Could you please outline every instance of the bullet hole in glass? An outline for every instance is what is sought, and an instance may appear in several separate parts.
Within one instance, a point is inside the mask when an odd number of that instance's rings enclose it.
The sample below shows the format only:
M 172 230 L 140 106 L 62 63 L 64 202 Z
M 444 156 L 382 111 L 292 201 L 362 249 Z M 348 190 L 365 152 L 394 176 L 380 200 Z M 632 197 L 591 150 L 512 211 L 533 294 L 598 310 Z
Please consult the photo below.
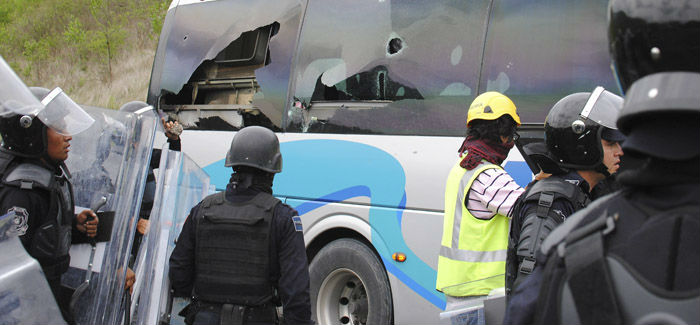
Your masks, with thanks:
M 399 38 L 392 38 L 389 42 L 387 48 L 387 52 L 390 54 L 395 54 L 399 52 L 403 47 L 403 41 Z

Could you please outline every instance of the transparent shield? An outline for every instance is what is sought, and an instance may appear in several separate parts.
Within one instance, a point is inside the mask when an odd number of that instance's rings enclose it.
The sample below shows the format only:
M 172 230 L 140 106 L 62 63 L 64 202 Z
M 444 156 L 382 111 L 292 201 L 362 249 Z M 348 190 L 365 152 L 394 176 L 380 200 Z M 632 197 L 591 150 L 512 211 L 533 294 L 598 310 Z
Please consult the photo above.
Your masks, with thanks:
M 14 72 L 0 55 L 0 78 L 3 82 L 0 88 L 0 116 L 16 114 L 29 115 L 35 115 L 44 107 L 41 103 L 31 92 L 28 88 Z
M 57 132 L 64 135 L 75 135 L 85 130 L 93 124 L 94 119 L 88 114 L 59 88 L 57 87 L 50 92 L 41 102 L 46 107 L 39 112 L 37 116 L 43 123 Z
M 53 295 L 38 262 L 27 253 L 17 236 L 21 235 L 16 230 L 20 226 L 14 213 L 8 213 L 0 217 L 0 271 L 0 324 L 65 324 Z
M 443 288 L 443 290 L 446 294 L 446 306 L 444 311 L 440 313 L 440 319 L 451 319 L 453 324 L 463 324 L 459 321 L 464 319 L 467 313 L 476 310 L 484 308 L 485 301 L 505 296 L 505 274 L 502 274 L 494 276 L 459 284 Z M 447 293 L 471 292 L 480 291 L 485 293 L 483 295 L 471 296 L 452 296 Z
M 101 219 L 98 228 L 98 237 L 103 237 L 104 252 L 95 256 L 92 262 L 100 273 L 93 276 L 79 301 L 88 302 L 76 304 L 74 311 L 77 324 L 119 324 L 125 312 L 121 301 L 124 295 L 125 274 L 127 267 L 146 179 L 158 117 L 152 109 L 139 114 L 95 109 L 91 113 L 96 122 L 86 130 L 73 138 L 71 153 L 66 163 L 73 175 L 72 180 L 77 214 L 86 207 L 94 207 L 104 197 L 107 201 L 100 209 L 98 215 L 111 214 L 111 220 Z
M 132 296 L 132 305 L 131 316 L 132 324 L 158 324 L 169 323 L 172 306 L 172 298 L 169 291 L 170 286 L 168 278 L 169 258 L 182 227 L 192 207 L 202 200 L 210 191 L 209 176 L 185 154 L 164 148 L 156 181 L 158 185 L 150 220 L 150 228 L 138 253 L 135 269 L 137 279 Z

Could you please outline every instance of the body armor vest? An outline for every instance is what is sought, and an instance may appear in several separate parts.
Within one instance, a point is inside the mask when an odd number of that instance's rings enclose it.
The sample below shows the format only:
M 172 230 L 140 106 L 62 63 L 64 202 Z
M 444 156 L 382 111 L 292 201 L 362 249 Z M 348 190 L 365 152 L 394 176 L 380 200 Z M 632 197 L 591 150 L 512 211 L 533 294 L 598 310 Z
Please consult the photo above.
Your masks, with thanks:
M 52 171 L 38 165 L 27 163 L 23 163 L 10 167 L 2 172 L 2 186 L 13 186 L 25 190 L 41 189 L 49 192 L 50 197 L 48 214 L 43 224 L 39 225 L 35 231 L 29 251 L 33 257 L 43 260 L 47 259 L 57 261 L 54 265 L 42 265 L 47 276 L 56 276 L 65 272 L 68 267 L 68 254 L 71 243 L 72 220 L 74 216 L 73 194 L 68 175 L 63 166 L 59 167 L 62 175 L 56 175 Z
M 196 237 L 194 295 L 203 301 L 250 306 L 259 306 L 268 302 L 273 298 L 274 289 L 270 279 L 270 265 L 269 246 L 270 226 L 275 207 L 280 201 L 269 194 L 262 192 L 249 201 L 238 203 L 226 201 L 224 191 L 204 198 L 195 219 L 197 224 Z
M 622 257 L 608 252 L 609 248 L 606 244 L 606 237 L 615 234 L 625 237 L 632 231 L 643 240 L 654 241 L 661 243 L 674 239 L 658 237 L 668 235 L 669 224 L 680 223 L 679 219 L 696 220 L 700 210 L 697 206 L 685 206 L 663 211 L 654 211 L 646 215 L 661 215 L 661 217 L 647 217 L 647 220 L 656 220 L 660 221 L 640 233 L 640 228 L 628 229 L 618 229 L 616 225 L 619 219 L 632 217 L 626 213 L 639 213 L 639 210 L 625 209 L 628 204 L 619 192 L 606 198 L 591 211 L 597 215 L 590 223 L 578 225 L 583 218 L 591 214 L 577 215 L 578 219 L 552 234 L 543 245 L 544 254 L 551 253 L 550 259 L 563 260 L 566 270 L 561 282 L 553 284 L 559 287 L 560 299 L 557 304 L 559 322 L 565 324 L 700 324 L 700 290 L 696 289 L 671 291 L 655 285 L 643 277 L 640 272 L 624 260 L 631 256 Z M 607 213 L 608 209 L 600 208 L 608 206 L 612 203 L 621 208 L 616 214 Z M 686 247 L 681 249 L 696 249 L 696 247 Z M 644 207 L 634 206 L 643 211 Z M 677 232 L 670 236 L 679 236 Z M 693 227 L 690 223 L 686 227 Z
M 564 221 L 564 217 L 551 210 L 552 205 L 555 200 L 562 199 L 569 201 L 577 212 L 591 202 L 587 194 L 578 186 L 556 177 L 551 177 L 539 181 L 530 186 L 523 194 L 516 205 L 516 211 L 520 211 L 520 208 L 529 203 L 536 203 L 535 208 L 526 212 L 524 217 L 521 221 L 519 238 L 509 238 L 508 256 L 506 270 L 506 291 L 509 293 L 531 273 L 535 267 L 535 256 L 543 240 L 560 224 Z

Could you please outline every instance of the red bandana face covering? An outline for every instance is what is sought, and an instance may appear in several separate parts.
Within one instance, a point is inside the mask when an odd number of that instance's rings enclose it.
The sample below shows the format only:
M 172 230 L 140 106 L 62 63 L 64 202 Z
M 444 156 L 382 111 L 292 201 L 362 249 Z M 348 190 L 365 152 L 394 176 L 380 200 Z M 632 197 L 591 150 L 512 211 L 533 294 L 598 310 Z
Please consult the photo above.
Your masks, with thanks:
M 514 145 L 512 141 L 505 144 L 493 142 L 481 139 L 476 140 L 471 137 L 467 137 L 464 141 L 461 147 L 458 151 L 461 158 L 466 151 L 467 154 L 460 163 L 460 166 L 468 170 L 472 170 L 483 160 L 499 165 L 503 162 Z

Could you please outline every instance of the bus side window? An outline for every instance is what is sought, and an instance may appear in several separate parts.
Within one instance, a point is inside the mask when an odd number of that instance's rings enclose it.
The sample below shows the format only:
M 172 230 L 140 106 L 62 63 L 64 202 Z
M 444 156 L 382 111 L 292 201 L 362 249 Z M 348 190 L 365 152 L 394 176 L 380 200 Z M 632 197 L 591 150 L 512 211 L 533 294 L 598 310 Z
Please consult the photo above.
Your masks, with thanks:
M 609 67 L 610 63 L 607 47 L 606 20 L 607 0 L 583 1 L 570 0 L 544 1 L 494 0 L 486 43 L 480 91 L 499 91 L 510 97 L 516 105 L 522 122 L 542 124 L 548 111 L 557 100 L 573 92 L 592 91 L 598 84 L 612 91 L 618 91 Z
M 289 107 L 287 131 L 300 132 L 463 136 L 467 107 L 476 93 L 488 10 L 488 1 L 470 1 L 458 2 L 443 0 L 424 2 L 394 2 L 370 0 L 358 0 L 349 3 L 337 0 L 309 0 L 300 36 L 296 65 L 292 73 L 293 97 L 308 105 L 303 108 Z

